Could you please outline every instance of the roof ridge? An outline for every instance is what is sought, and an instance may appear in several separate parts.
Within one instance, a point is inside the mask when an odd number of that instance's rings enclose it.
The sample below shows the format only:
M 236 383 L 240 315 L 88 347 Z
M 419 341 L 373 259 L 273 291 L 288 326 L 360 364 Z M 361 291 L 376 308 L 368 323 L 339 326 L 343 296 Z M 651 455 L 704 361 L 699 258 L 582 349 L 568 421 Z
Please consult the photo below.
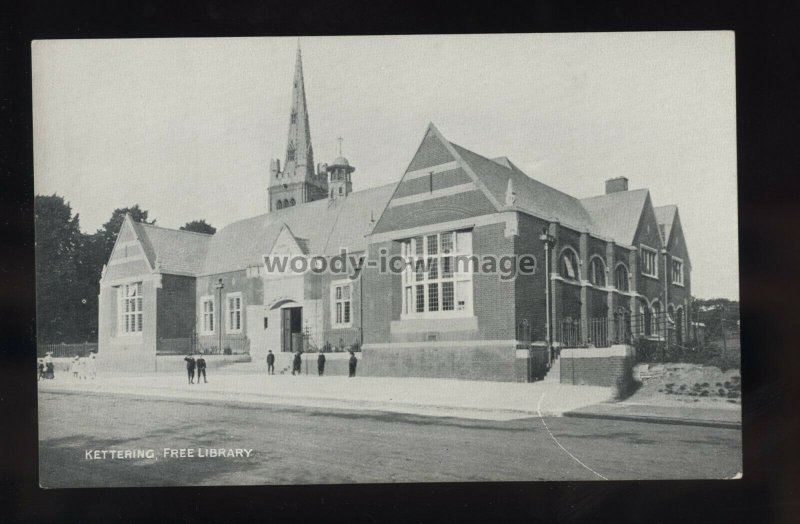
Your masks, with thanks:
M 552 190 L 557 192 L 580 203 L 581 199 L 578 198 L 566 192 L 533 177 L 523 171 L 511 161 L 510 157 L 506 155 L 496 158 L 504 158 L 509 161 L 510 166 L 506 166 L 497 162 L 493 159 L 487 157 L 457 144 L 451 143 L 452 145 L 481 158 L 511 173 L 515 172 L 521 175 L 526 179 L 530 180 L 536 183 L 541 184 Z
M 643 192 L 649 192 L 649 188 L 639 188 L 623 191 L 619 191 L 611 193 L 606 193 L 589 197 L 579 198 L 581 199 L 577 199 L 581 201 L 608 197 L 614 195 L 619 195 L 636 193 Z
M 198 235 L 205 237 L 210 237 L 214 235 L 212 234 L 204 233 L 179 229 L 165 227 L 146 223 L 133 221 L 142 226 L 150 227 L 150 228 L 176 232 L 183 233 Z
M 477 156 L 483 159 L 493 163 L 498 166 L 511 172 L 511 168 L 498 163 L 494 160 L 464 147 L 452 142 L 450 142 L 451 145 L 472 154 Z M 501 157 L 496 158 L 505 158 L 511 160 L 506 156 Z

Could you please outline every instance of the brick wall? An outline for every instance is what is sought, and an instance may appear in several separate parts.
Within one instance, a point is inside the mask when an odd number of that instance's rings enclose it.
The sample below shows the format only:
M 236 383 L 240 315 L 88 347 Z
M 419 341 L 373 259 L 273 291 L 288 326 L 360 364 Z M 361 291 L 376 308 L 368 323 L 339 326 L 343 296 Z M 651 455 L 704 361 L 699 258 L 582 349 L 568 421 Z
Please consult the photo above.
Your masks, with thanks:
M 532 275 L 519 276 L 516 281 L 515 290 L 516 312 L 516 322 L 518 326 L 525 319 L 531 327 L 531 340 L 546 340 L 546 305 L 545 288 L 547 276 L 543 242 L 539 238 L 543 228 L 547 227 L 548 222 L 528 215 L 518 214 L 519 222 L 519 234 L 517 239 L 515 252 L 520 255 L 530 254 L 536 258 L 536 273 Z
M 157 303 L 157 339 L 187 338 L 192 336 L 195 326 L 195 313 L 196 285 L 194 277 L 170 275 L 162 275 L 162 288 L 158 290 Z
M 392 345 L 365 345 L 362 350 L 363 356 L 359 364 L 360 374 L 367 376 L 450 378 L 474 380 L 507 381 L 518 381 L 518 366 L 527 364 L 517 364 L 514 344 L 480 345 L 472 345 L 466 340 L 463 344 L 413 345 L 406 346 Z
M 633 381 L 632 370 L 635 363 L 635 353 L 632 347 L 619 345 L 601 349 L 591 348 L 563 349 L 561 355 L 560 360 L 560 381 L 565 384 L 603 386 L 617 388 L 619 392 L 623 393 L 628 390 Z
M 478 321 L 478 338 L 483 340 L 492 339 L 507 340 L 515 338 L 516 329 L 515 314 L 514 310 L 516 285 L 513 280 L 501 281 L 498 275 L 484 274 L 474 274 L 473 279 L 473 311 Z M 491 225 L 476 227 L 473 231 L 473 253 L 479 256 L 489 254 L 498 256 L 513 255 L 515 251 L 514 239 L 505 237 L 505 224 L 492 224 Z

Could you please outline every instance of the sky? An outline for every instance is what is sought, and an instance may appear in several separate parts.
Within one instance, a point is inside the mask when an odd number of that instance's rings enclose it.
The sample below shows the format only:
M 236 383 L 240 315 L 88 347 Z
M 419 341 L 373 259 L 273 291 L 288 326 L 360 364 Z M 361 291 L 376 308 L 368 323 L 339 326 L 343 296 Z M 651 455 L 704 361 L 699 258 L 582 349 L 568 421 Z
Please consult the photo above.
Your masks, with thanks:
M 693 295 L 703 298 L 739 298 L 734 34 L 730 32 L 663 32 L 659 33 L 620 33 L 262 38 L 67 40 L 34 41 L 32 45 L 34 145 L 34 184 L 36 194 L 63 196 L 79 215 L 82 231 L 93 232 L 109 219 L 114 209 L 138 204 L 164 227 L 177 228 L 191 220 L 204 219 L 218 229 L 232 222 L 266 212 L 269 160 L 278 157 L 284 163 L 296 48 L 301 45 L 315 163 L 330 162 L 338 155 L 338 137 L 342 136 L 342 152 L 356 168 L 353 178 L 354 191 L 397 182 L 410 162 L 429 122 L 433 122 L 448 140 L 488 157 L 506 156 L 535 179 L 579 198 L 602 194 L 606 178 L 627 176 L 630 189 L 648 187 L 654 205 L 677 204 L 691 258 Z

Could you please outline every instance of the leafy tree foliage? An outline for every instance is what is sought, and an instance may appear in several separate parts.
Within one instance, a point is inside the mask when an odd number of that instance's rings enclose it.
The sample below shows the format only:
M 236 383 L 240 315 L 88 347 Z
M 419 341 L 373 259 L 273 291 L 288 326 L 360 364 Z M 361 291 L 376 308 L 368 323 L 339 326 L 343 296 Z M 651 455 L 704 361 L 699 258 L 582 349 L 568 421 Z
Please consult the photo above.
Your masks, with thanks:
M 72 293 L 78 282 L 78 273 L 76 261 L 79 257 L 83 243 L 83 237 L 80 231 L 78 214 L 73 215 L 71 207 L 61 196 L 36 196 L 34 201 L 35 223 L 35 262 L 37 278 L 36 289 L 38 337 L 44 342 L 59 341 L 73 341 L 77 335 L 76 326 L 82 304 L 77 293 Z
M 156 220 L 148 220 L 148 212 L 135 205 L 131 207 L 115 209 L 107 222 L 93 234 L 85 234 L 80 231 L 78 214 L 73 216 L 70 205 L 60 196 L 37 196 L 35 200 L 37 302 L 37 329 L 40 342 L 80 342 L 97 340 L 99 282 L 103 266 L 108 260 L 126 214 L 130 214 L 134 221 L 153 224 Z
M 199 220 L 194 220 L 190 222 L 187 222 L 184 226 L 180 227 L 180 230 L 191 231 L 195 232 L 208 234 L 212 234 L 216 233 L 216 228 L 207 223 L 204 218 Z

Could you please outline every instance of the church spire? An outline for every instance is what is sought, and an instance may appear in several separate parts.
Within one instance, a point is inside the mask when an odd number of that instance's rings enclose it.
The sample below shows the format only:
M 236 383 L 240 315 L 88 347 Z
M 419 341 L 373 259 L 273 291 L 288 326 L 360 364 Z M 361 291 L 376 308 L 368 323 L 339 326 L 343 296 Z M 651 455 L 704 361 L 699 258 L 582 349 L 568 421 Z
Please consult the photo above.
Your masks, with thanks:
M 301 50 L 298 42 L 292 93 L 292 101 L 285 160 L 282 170 L 279 159 L 271 159 L 268 191 L 269 197 L 269 211 L 277 210 L 328 197 L 327 173 L 321 165 L 316 173 L 315 170 L 304 82 Z
M 311 143 L 310 131 L 304 84 L 301 49 L 298 41 L 292 95 L 292 100 L 285 166 L 285 173 L 292 175 L 298 180 L 302 180 L 309 176 L 314 176 L 314 168 L 313 151 Z

